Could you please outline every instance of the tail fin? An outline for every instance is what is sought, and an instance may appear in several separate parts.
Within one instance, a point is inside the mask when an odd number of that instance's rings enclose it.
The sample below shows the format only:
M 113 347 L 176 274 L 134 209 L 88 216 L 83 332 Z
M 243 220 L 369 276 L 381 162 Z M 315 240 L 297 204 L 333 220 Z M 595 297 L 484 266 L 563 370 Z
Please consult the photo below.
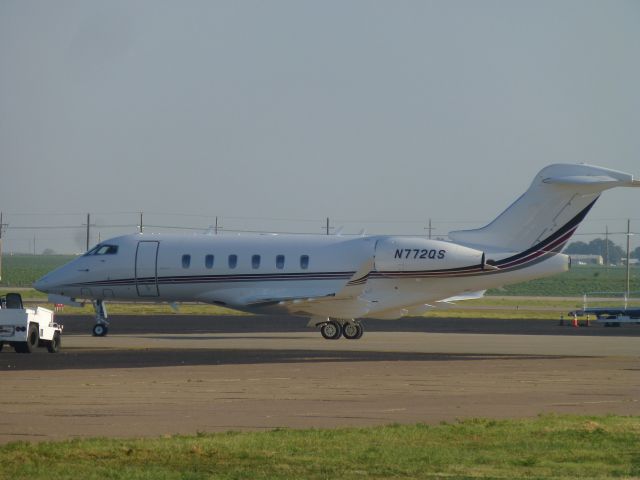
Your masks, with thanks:
M 454 242 L 480 249 L 492 249 L 509 252 L 519 252 L 548 242 L 548 250 L 560 251 L 597 200 L 603 190 L 621 186 L 631 186 L 640 187 L 640 181 L 634 180 L 632 175 L 610 169 L 582 164 L 556 164 L 545 167 L 537 174 L 528 190 L 491 223 L 479 229 L 450 232 L 449 236 Z

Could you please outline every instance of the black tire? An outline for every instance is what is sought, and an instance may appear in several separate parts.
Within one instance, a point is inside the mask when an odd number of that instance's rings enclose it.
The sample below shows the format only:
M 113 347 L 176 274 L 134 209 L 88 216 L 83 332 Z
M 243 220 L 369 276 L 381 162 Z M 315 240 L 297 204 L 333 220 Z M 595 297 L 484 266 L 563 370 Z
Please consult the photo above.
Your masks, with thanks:
M 16 352 L 21 353 L 32 353 L 37 347 L 39 343 L 39 334 L 38 325 L 34 324 L 30 324 L 28 329 L 27 340 L 26 342 L 21 342 L 16 344 L 15 347 Z
M 361 324 L 348 322 L 343 325 L 342 329 L 342 333 L 345 338 L 351 340 L 356 340 L 362 337 L 363 331 Z
M 0 352 L 2 352 L 4 344 L 1 342 L 0 343 Z
M 60 333 L 56 331 L 53 336 L 53 338 L 47 345 L 47 349 L 49 353 L 57 353 L 59 350 L 61 346 L 61 338 Z
M 335 340 L 339 339 L 342 335 L 342 328 L 336 321 L 330 321 L 322 325 L 320 329 L 321 334 L 325 339 L 330 340 Z
M 93 336 L 99 337 L 103 337 L 107 335 L 108 333 L 108 326 L 103 324 L 95 324 L 92 331 Z
M 364 332 L 364 328 L 362 324 L 360 323 L 358 323 L 358 334 L 355 339 L 357 340 L 361 338 L 362 338 Z

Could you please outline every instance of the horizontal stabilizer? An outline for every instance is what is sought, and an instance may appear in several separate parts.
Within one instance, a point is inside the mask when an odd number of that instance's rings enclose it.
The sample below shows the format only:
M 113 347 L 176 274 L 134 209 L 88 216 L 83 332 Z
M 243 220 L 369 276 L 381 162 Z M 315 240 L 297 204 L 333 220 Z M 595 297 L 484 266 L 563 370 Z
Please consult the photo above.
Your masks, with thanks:
M 559 185 L 596 185 L 608 188 L 612 188 L 618 186 L 640 187 L 640 181 L 631 179 L 625 182 L 610 176 L 593 176 L 579 175 L 577 176 L 551 177 L 543 180 L 543 183 Z
M 459 244 L 485 251 L 522 252 L 532 248 L 559 253 L 604 190 L 616 187 L 640 187 L 640 182 L 630 174 L 600 167 L 582 164 L 556 164 L 545 167 L 537 174 L 527 191 L 493 221 L 484 227 L 478 229 L 449 232 L 450 239 Z

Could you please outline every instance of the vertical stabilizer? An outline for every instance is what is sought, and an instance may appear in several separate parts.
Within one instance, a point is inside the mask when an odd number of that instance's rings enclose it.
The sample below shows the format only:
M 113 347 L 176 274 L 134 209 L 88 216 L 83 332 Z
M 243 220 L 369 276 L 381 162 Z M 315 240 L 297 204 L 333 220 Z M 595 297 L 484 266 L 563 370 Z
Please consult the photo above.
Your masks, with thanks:
M 454 231 L 448 235 L 455 242 L 476 248 L 493 249 L 512 252 L 521 252 L 552 238 L 561 238 L 562 242 L 554 242 L 554 248 L 561 248 L 570 237 L 603 191 L 611 188 L 623 186 L 640 186 L 640 182 L 636 180 L 629 174 L 600 167 L 581 164 L 556 164 L 545 167 L 538 173 L 527 191 L 493 221 L 481 229 Z

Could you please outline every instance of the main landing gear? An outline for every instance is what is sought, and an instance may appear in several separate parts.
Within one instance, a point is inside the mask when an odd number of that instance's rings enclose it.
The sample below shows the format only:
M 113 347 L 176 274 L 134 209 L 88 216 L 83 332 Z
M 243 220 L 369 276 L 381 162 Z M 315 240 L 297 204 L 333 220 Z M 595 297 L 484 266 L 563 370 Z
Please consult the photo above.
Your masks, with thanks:
M 343 322 L 333 319 L 328 319 L 321 323 L 315 323 L 315 326 L 319 326 L 321 335 L 328 340 L 336 340 L 343 336 L 347 339 L 352 340 L 356 340 L 361 338 L 364 332 L 364 328 L 360 322 L 355 320 L 341 321 Z
M 106 336 L 108 332 L 109 326 L 107 310 L 103 300 L 97 300 L 93 302 L 95 313 L 95 317 L 96 323 L 93 328 L 92 332 L 93 336 L 100 337 Z

